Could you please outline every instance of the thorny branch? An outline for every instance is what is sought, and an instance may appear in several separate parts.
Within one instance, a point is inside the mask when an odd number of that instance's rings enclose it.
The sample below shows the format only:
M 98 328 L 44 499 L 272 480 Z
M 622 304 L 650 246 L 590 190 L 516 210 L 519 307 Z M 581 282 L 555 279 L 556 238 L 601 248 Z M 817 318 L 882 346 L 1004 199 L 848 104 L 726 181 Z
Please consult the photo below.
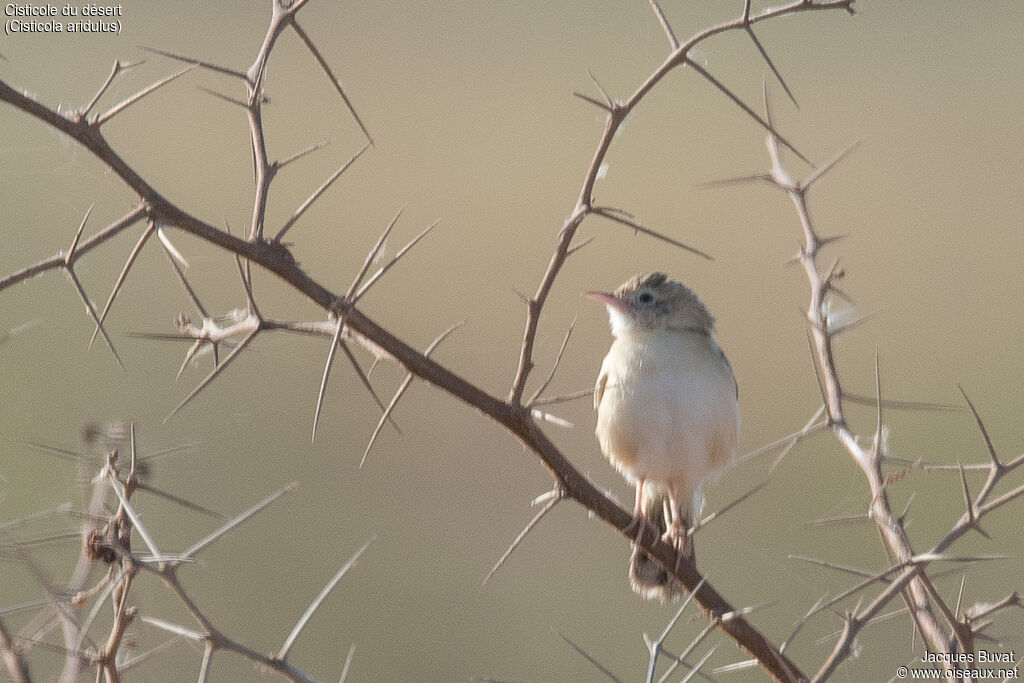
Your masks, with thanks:
M 309 50 L 372 147 L 373 139 L 309 33 L 295 19 L 308 2 L 272 0 L 273 15 L 254 63 L 245 71 L 150 47 L 150 51 L 186 63 L 187 67 L 147 88 L 97 117 L 89 114 L 125 65 L 118 63 L 90 103 L 77 112 L 61 113 L 0 81 L 0 99 L 71 138 L 98 158 L 139 197 L 135 210 L 83 240 L 84 220 L 67 254 L 60 253 L 0 279 L 0 291 L 47 270 L 64 269 L 71 275 L 81 298 L 89 301 L 73 271 L 74 261 L 141 221 L 148 226 L 129 257 L 102 314 L 88 307 L 98 331 L 109 340 L 102 323 L 129 269 L 153 230 L 180 229 L 244 260 L 243 279 L 247 296 L 247 315 L 227 328 L 211 327 L 208 314 L 200 327 L 182 323 L 179 338 L 214 345 L 240 333 L 241 342 L 179 406 L 179 410 L 226 367 L 259 332 L 274 329 L 322 335 L 332 340 L 331 352 L 347 339 L 402 365 L 409 375 L 380 420 L 383 426 L 411 378 L 416 377 L 443 390 L 497 422 L 537 455 L 555 479 L 559 497 L 572 498 L 621 532 L 629 528 L 632 517 L 578 471 L 540 428 L 531 405 L 540 405 L 546 380 L 524 406 L 523 397 L 534 363 L 534 346 L 544 306 L 568 257 L 581 247 L 573 242 L 582 221 L 593 213 L 705 257 L 704 253 L 645 226 L 620 209 L 593 205 L 594 185 L 617 132 L 629 115 L 666 75 L 678 68 L 689 69 L 712 85 L 769 132 L 773 182 L 792 198 L 804 227 L 805 245 L 798 258 L 807 273 L 813 294 L 808 316 L 816 364 L 825 400 L 823 427 L 831 430 L 863 470 L 872 492 L 871 513 L 897 566 L 882 593 L 866 607 L 851 613 L 834 651 L 815 679 L 825 679 L 847 655 L 854 635 L 894 597 L 901 594 L 930 648 L 938 652 L 950 647 L 932 603 L 937 599 L 924 572 L 928 564 L 942 558 L 942 550 L 973 528 L 991 511 L 1024 495 L 1024 486 L 992 499 L 993 487 L 1024 458 L 1002 464 L 993 449 L 988 481 L 973 502 L 965 486 L 967 510 L 947 536 L 928 553 L 915 555 L 899 518 L 890 509 L 882 467 L 887 459 L 879 433 L 870 449 L 860 445 L 845 421 L 843 392 L 832 357 L 832 336 L 826 305 L 828 294 L 838 292 L 831 271 L 821 272 L 816 261 L 819 249 L 831 240 L 818 236 L 807 213 L 806 192 L 830 165 L 824 166 L 803 183 L 793 183 L 779 161 L 782 146 L 806 160 L 766 117 L 762 117 L 689 54 L 706 39 L 730 31 L 745 31 L 776 77 L 783 80 L 753 30 L 754 24 L 804 11 L 843 10 L 852 13 L 853 0 L 798 0 L 753 14 L 748 0 L 740 18 L 707 28 L 680 44 L 656 1 L 650 3 L 669 40 L 670 55 L 623 101 L 613 99 L 592 76 L 601 98 L 576 94 L 606 113 L 606 121 L 573 208 L 558 235 L 556 246 L 534 295 L 526 300 L 527 312 L 517 369 L 506 398 L 495 396 L 429 357 L 431 349 L 421 352 L 368 317 L 355 305 L 363 293 L 400 257 L 404 250 L 360 288 L 365 266 L 346 295 L 334 293 L 300 267 L 281 238 L 365 150 L 334 172 L 268 241 L 264 236 L 270 189 L 278 171 L 292 160 L 323 146 L 319 144 L 280 163 L 269 160 L 262 116 L 264 76 L 276 41 L 290 26 Z M 129 106 L 197 67 L 243 81 L 245 101 L 225 98 L 245 108 L 248 119 L 255 189 L 248 239 L 239 238 L 182 209 L 141 176 L 109 142 L 101 130 Z M 117 516 L 121 530 L 133 529 L 149 544 L 153 558 L 137 558 L 126 543 L 109 545 L 123 569 L 111 595 L 117 599 L 118 623 L 128 624 L 136 615 L 124 600 L 138 571 L 156 574 L 177 594 L 198 623 L 199 630 L 162 623 L 165 630 L 205 644 L 199 680 L 206 680 L 216 650 L 234 651 L 295 681 L 306 676 L 282 659 L 259 654 L 218 632 L 184 590 L 176 574 L 181 561 L 161 554 L 131 511 L 131 496 L 138 483 L 132 473 L 123 482 L 114 468 L 106 476 L 120 501 Z M 720 595 L 692 565 L 677 566 L 674 548 L 665 542 L 644 540 L 643 549 L 675 575 L 720 628 L 778 680 L 805 680 L 799 668 Z M 272 273 L 328 313 L 328 321 L 291 323 L 269 320 L 257 311 L 246 272 L 251 263 Z M 24 661 L 0 623 L 0 648 L 12 677 L 19 678 Z M 120 639 L 111 635 L 105 655 L 94 662 L 108 678 L 116 678 L 118 668 L 112 664 Z M 970 633 L 967 617 L 954 626 L 962 643 Z M 185 560 L 213 541 L 218 534 L 181 555 Z M 229 523 L 223 532 L 236 527 L 248 514 Z M 820 428 L 809 422 L 803 435 Z M 878 397 L 879 419 L 884 402 Z
M 687 53 L 705 39 L 729 30 L 747 30 L 755 23 L 807 10 L 852 9 L 852 0 L 796 1 L 752 16 L 747 6 L 741 18 L 709 28 L 672 49 L 666 61 L 624 102 L 615 101 L 602 91 L 608 118 L 574 209 L 563 228 L 550 264 L 534 297 L 530 300 L 519 365 L 508 399 L 497 398 L 428 357 L 365 315 L 354 304 L 365 288 L 346 296 L 335 294 L 301 269 L 280 237 L 295 221 L 288 222 L 271 242 L 264 239 L 265 218 L 270 187 L 280 165 L 268 160 L 262 114 L 264 75 L 275 41 L 291 25 L 312 53 L 365 134 L 366 128 L 307 32 L 296 25 L 295 16 L 307 3 L 302 1 L 287 5 L 275 0 L 270 25 L 253 64 L 245 72 L 166 51 L 152 50 L 187 64 L 186 69 L 153 85 L 100 117 L 60 114 L 0 81 L 0 99 L 72 138 L 96 156 L 139 197 L 139 207 L 128 216 L 82 242 L 78 255 L 143 219 L 151 225 L 182 230 L 275 274 L 335 318 L 332 340 L 342 326 L 377 350 L 398 361 L 410 374 L 441 388 L 501 424 L 539 457 L 566 494 L 621 531 L 628 527 L 631 516 L 581 475 L 535 423 L 534 411 L 521 402 L 532 363 L 533 348 L 542 309 L 566 258 L 573 252 L 572 242 L 583 219 L 593 212 L 687 247 L 642 226 L 618 210 L 592 206 L 592 193 L 598 170 L 620 125 L 651 89 L 676 67 L 694 66 Z M 256 188 L 248 240 L 238 238 L 179 207 L 141 176 L 106 139 L 101 128 L 129 106 L 192 68 L 208 69 L 242 80 L 246 89 L 245 107 L 248 118 Z M 780 681 L 802 678 L 797 668 L 741 616 L 720 623 L 721 629 L 755 656 Z M 179 410 L 220 373 L 259 331 L 270 328 L 255 310 L 249 310 L 243 341 L 178 405 Z M 712 614 L 734 613 L 732 606 L 705 581 L 694 599 Z M 72 264 L 58 255 L 0 281 L 0 291 L 31 275 Z M 698 72 L 764 126 L 770 126 L 703 68 Z M 647 550 L 666 566 L 675 566 L 674 552 L 667 543 L 654 542 Z M 704 578 L 691 566 L 677 570 L 681 583 L 694 589 Z M 296 213 L 296 218 L 348 167 L 346 163 Z M 199 330 L 182 329 L 195 339 L 216 343 L 205 323 Z M 102 316 L 91 310 L 98 328 L 102 326 Z M 124 272 L 134 260 L 134 250 Z
M 839 238 L 822 236 L 817 230 L 808 210 L 808 192 L 852 147 L 846 149 L 802 181 L 795 181 L 785 167 L 779 138 L 771 132 L 766 140 L 772 169 L 769 174 L 754 177 L 768 182 L 785 193 L 793 203 L 803 231 L 804 243 L 795 259 L 804 269 L 812 293 L 806 315 L 816 372 L 824 401 L 825 424 L 863 472 L 871 494 L 867 518 L 874 522 L 894 565 L 815 609 L 806 618 L 892 573 L 896 573 L 881 593 L 867 605 L 846 614 L 845 625 L 831 654 L 811 680 L 825 681 L 851 653 L 854 639 L 863 628 L 873 622 L 894 597 L 901 596 L 930 653 L 973 652 L 974 631 L 968 620 L 951 611 L 935 590 L 926 571 L 930 563 L 948 559 L 980 559 L 947 557 L 943 552 L 972 528 L 984 534 L 979 522 L 985 515 L 1024 494 L 1024 484 L 985 504 L 990 493 L 1004 476 L 1024 463 L 1024 455 L 1004 465 L 999 459 L 981 419 L 966 393 L 960 388 L 980 428 L 990 456 L 988 479 L 977 498 L 972 502 L 963 467 L 959 466 L 966 510 L 947 535 L 929 551 L 915 554 L 904 524 L 905 513 L 898 515 L 892 510 L 887 487 L 894 481 L 883 469 L 888 460 L 883 427 L 883 400 L 877 354 L 876 359 L 876 423 L 874 436 L 866 447 L 848 423 L 845 410 L 849 396 L 843 389 L 833 351 L 833 339 L 850 327 L 834 324 L 830 311 L 833 296 L 845 297 L 836 284 L 842 273 L 835 265 L 823 270 L 818 263 L 821 249 Z M 768 121 L 772 121 L 766 88 L 765 99 Z

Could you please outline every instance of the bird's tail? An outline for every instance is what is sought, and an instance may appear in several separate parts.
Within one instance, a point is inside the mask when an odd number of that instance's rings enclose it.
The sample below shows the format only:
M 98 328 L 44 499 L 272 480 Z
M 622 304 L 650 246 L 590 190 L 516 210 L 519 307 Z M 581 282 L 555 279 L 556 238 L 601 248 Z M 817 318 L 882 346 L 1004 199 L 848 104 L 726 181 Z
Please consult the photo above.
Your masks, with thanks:
M 686 593 L 685 588 L 656 561 L 637 546 L 634 546 L 628 574 L 631 586 L 635 592 L 645 599 L 659 598 L 663 603 L 676 600 Z M 665 512 L 665 502 L 660 496 L 646 500 L 644 515 L 648 522 L 648 530 L 652 525 L 657 527 L 659 536 L 663 535 L 669 527 Z

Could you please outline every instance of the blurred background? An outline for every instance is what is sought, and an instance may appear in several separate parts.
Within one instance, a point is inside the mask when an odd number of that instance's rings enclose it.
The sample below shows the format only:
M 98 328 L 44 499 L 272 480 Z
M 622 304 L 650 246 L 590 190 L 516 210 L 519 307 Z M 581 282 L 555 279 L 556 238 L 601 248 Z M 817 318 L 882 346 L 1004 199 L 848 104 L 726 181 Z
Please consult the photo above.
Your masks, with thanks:
M 102 342 L 86 350 L 93 327 L 67 278 L 53 271 L 0 294 L 0 380 L 0 523 L 82 500 L 75 464 L 37 451 L 29 442 L 82 452 L 81 427 L 92 422 L 135 421 L 142 453 L 188 446 L 154 462 L 150 483 L 225 514 L 237 514 L 291 481 L 301 484 L 182 571 L 183 584 L 220 629 L 260 651 L 275 652 L 300 614 L 338 567 L 372 536 L 376 540 L 299 637 L 290 660 L 317 678 L 337 679 L 350 646 L 356 645 L 349 681 L 592 681 L 603 676 L 563 641 L 563 633 L 624 680 L 641 680 L 648 659 L 642 633 L 659 634 L 677 608 L 637 599 L 626 583 L 629 543 L 568 501 L 556 507 L 486 586 L 482 579 L 535 512 L 528 503 L 552 485 L 541 463 L 498 427 L 436 389 L 415 382 L 394 415 L 404 435 L 387 427 L 361 469 L 358 464 L 380 413 L 342 358 L 333 371 L 315 444 L 308 437 L 329 341 L 267 332 L 210 387 L 165 425 L 163 419 L 213 365 L 205 355 L 173 381 L 187 345 L 130 338 L 128 332 L 174 332 L 177 313 L 196 314 L 154 240 L 145 248 L 107 322 L 129 372 L 123 374 Z M 313 3 L 299 21 L 332 65 L 376 143 L 288 233 L 304 269 L 333 290 L 343 293 L 385 224 L 403 207 L 387 256 L 436 219 L 441 225 L 362 300 L 365 313 L 421 349 L 456 320 L 467 321 L 434 355 L 446 366 L 498 396 L 506 394 L 515 372 L 526 310 L 513 290 L 535 291 L 603 129 L 602 113 L 570 93 L 597 95 L 588 68 L 613 97 L 624 99 L 665 59 L 669 45 L 648 3 Z M 876 349 L 887 398 L 963 405 L 956 384 L 965 386 L 1005 460 L 1022 453 L 1024 170 L 1024 12 L 1019 2 L 865 2 L 857 13 L 813 12 L 757 25 L 757 35 L 793 89 L 799 110 L 768 75 L 778 127 L 809 157 L 821 164 L 856 141 L 861 145 L 810 194 L 811 211 L 821 234 L 848 236 L 824 252 L 823 267 L 838 257 L 858 314 L 875 314 L 837 343 L 837 362 L 847 390 L 872 395 Z M 705 189 L 702 184 L 767 170 L 763 131 L 709 84 L 686 70 L 671 74 L 636 110 L 615 142 L 595 198 L 715 257 L 710 262 L 593 216 L 578 234 L 596 240 L 569 260 L 544 311 L 530 391 L 547 375 L 569 323 L 577 326 L 548 394 L 590 389 L 610 340 L 605 312 L 580 294 L 614 287 L 637 271 L 665 270 L 697 290 L 718 318 L 718 337 L 738 376 L 743 422 L 741 455 L 801 428 L 820 404 L 801 317 L 809 296 L 803 272 L 785 264 L 803 241 L 797 216 L 783 194 L 759 182 Z M 864 514 L 869 496 L 860 473 L 830 435 L 820 434 L 801 443 L 772 470 L 778 450 L 744 462 L 707 489 L 709 512 L 765 481 L 766 488 L 698 535 L 698 564 L 735 606 L 767 605 L 750 619 L 777 643 L 813 604 L 854 584 L 857 578 L 790 558 L 804 555 L 873 572 L 888 565 L 872 523 L 818 526 L 816 520 Z M 164 49 L 244 70 L 254 59 L 270 19 L 269 3 L 136 2 L 124 5 L 121 35 L 7 34 L 0 43 L 1 78 L 51 107 L 77 108 L 90 100 L 117 60 L 143 63 L 120 76 L 96 108 L 100 112 L 181 66 L 139 46 Z M 244 98 L 241 83 L 198 69 L 150 96 L 104 127 L 114 147 L 167 197 L 214 224 L 248 230 L 253 192 L 248 133 L 243 110 L 202 90 Z M 7 274 L 67 247 L 86 210 L 94 204 L 86 235 L 127 213 L 137 199 L 83 148 L 12 108 L 0 107 L 0 273 Z M 303 43 L 286 30 L 269 65 L 264 113 L 270 157 L 279 160 L 326 139 L 329 147 L 285 168 L 271 189 L 267 232 L 274 232 L 321 182 L 365 144 L 362 135 Z M 1011 559 L 936 569 L 937 588 L 953 604 L 965 573 L 964 606 L 996 601 L 1022 587 L 1020 504 L 1002 509 L 954 549 L 960 554 L 1009 554 Z M 988 461 L 984 442 L 968 411 L 885 413 L 892 456 L 948 464 Z M 918 552 L 940 540 L 964 510 L 957 472 L 911 472 L 889 489 L 897 511 L 909 502 L 909 532 Z M 834 681 L 887 680 L 922 653 L 906 615 L 869 627 Z M 552 408 L 575 429 L 546 428 L 576 467 L 626 502 L 633 494 L 602 458 L 594 438 L 591 399 Z M 766 66 L 748 37 L 736 31 L 703 43 L 698 54 L 709 70 L 759 110 Z M 173 231 L 203 305 L 220 314 L 246 305 L 232 258 Z M 185 549 L 220 523 L 140 492 L 135 505 L 163 550 Z M 138 226 L 80 260 L 76 269 L 92 299 L 102 305 L 140 230 Z M 743 2 L 663 2 L 679 39 L 740 14 Z M 843 622 L 830 612 L 812 620 L 787 650 L 809 674 L 825 659 Z M 193 681 L 202 652 L 179 641 L 131 674 L 134 680 Z M 277 319 L 323 320 L 323 312 L 260 272 L 254 283 L 262 312 Z M 0 556 L 0 606 L 47 597 L 23 564 Z M 142 613 L 192 626 L 177 599 L 147 578 L 133 592 Z M 65 580 L 81 549 L 74 538 L 28 549 L 58 583 Z M 981 646 L 998 653 L 1024 648 L 1020 610 L 999 614 Z M 77 520 L 60 515 L 0 531 L 4 545 L 76 530 Z M 224 654 L 215 658 L 214 681 L 250 680 L 250 663 Z M 687 615 L 665 645 L 678 653 L 704 627 L 704 619 Z M 707 671 L 745 658 L 730 642 L 715 634 L 697 652 L 719 644 Z M 130 651 L 138 654 L 168 640 L 165 632 L 136 622 Z M 383 363 L 371 378 L 384 397 L 402 381 L 401 369 Z M 31 659 L 43 681 L 58 671 L 62 655 L 37 649 Z M 875 410 L 852 408 L 853 426 L 870 439 Z M 761 671 L 714 674 L 721 681 L 763 680 Z M 27 609 L 3 617 L 16 630 L 32 617 Z M 794 176 L 810 171 L 790 155 Z

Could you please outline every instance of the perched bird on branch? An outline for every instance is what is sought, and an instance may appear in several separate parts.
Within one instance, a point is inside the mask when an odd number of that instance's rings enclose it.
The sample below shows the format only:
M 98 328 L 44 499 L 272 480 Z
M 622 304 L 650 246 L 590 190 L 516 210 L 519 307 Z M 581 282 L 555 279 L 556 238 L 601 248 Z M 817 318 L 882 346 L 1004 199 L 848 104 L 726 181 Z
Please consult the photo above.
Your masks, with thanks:
M 607 306 L 614 341 L 603 362 L 593 398 L 598 415 L 596 432 L 603 454 L 636 489 L 634 516 L 638 543 L 649 529 L 674 544 L 680 559 L 694 557 L 690 529 L 702 505 L 701 483 L 720 472 L 733 460 L 740 422 L 737 384 L 728 361 L 713 338 L 714 318 L 692 290 L 659 272 L 632 277 L 612 293 L 588 292 L 587 296 Z M 635 591 L 645 598 L 675 599 L 684 591 L 662 566 L 635 547 L 628 576 Z

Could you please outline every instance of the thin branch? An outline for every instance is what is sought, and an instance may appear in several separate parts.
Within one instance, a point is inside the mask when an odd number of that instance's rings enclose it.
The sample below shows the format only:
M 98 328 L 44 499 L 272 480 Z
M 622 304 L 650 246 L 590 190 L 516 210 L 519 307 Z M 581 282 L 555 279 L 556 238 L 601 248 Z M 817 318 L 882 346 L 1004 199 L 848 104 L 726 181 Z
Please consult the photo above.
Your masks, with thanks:
M 686 597 L 678 610 L 663 630 L 660 636 L 652 641 L 645 636 L 645 641 L 649 651 L 649 660 L 646 681 L 651 683 L 656 669 L 658 657 L 663 650 L 664 642 L 681 617 L 683 613 L 692 601 L 694 593 L 690 592 Z M 659 682 L 664 681 L 674 669 L 674 664 L 662 677 Z M 682 662 L 686 655 L 685 653 L 677 657 L 672 658 L 677 662 Z M 700 590 L 700 583 L 696 590 Z
M 94 96 L 77 114 L 84 119 L 106 91 L 120 72 L 126 68 L 121 62 L 116 60 L 113 65 L 110 73 L 105 81 Z

